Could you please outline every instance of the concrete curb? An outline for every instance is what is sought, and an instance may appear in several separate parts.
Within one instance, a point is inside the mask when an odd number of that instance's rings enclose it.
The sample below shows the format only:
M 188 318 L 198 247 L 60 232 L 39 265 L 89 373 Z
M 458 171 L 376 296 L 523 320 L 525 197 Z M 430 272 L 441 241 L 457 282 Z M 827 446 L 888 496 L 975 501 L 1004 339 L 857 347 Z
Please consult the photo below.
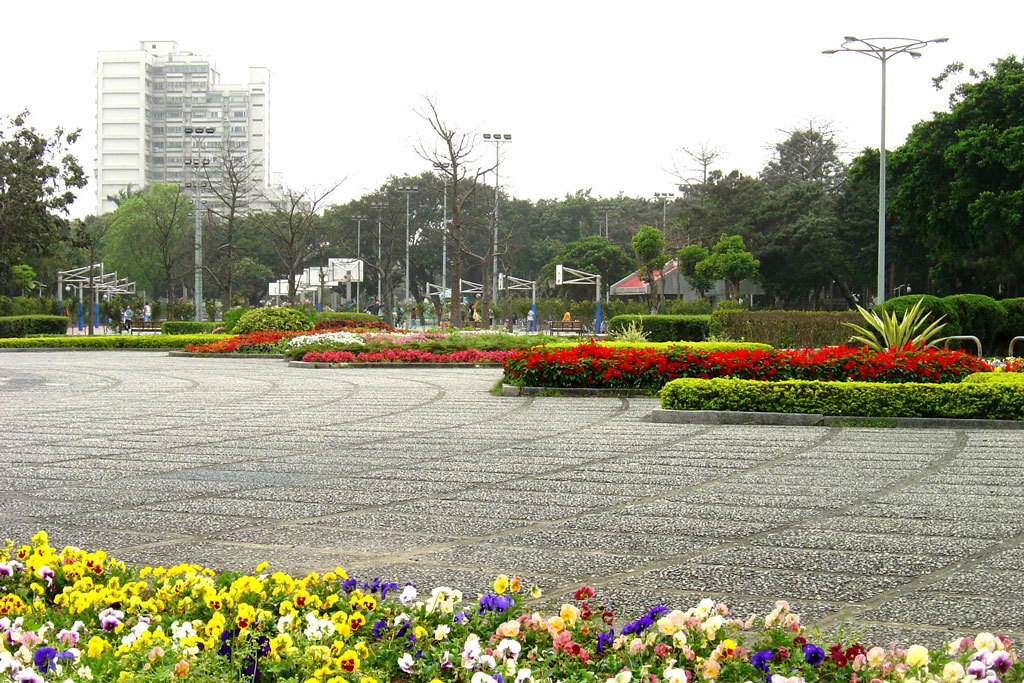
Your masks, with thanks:
M 646 393 L 640 390 L 618 389 L 577 388 L 531 387 L 525 387 L 507 384 L 502 384 L 502 396 L 529 396 L 554 395 L 572 397 L 615 397 L 638 398 L 657 398 L 657 396 Z
M 841 416 L 815 414 L 732 411 L 702 411 L 655 409 L 651 415 L 651 421 L 658 423 L 675 424 L 738 425 L 821 426 L 923 428 L 940 429 L 1024 429 L 1024 421 L 942 418 Z
M 282 354 L 257 354 L 235 353 L 207 353 L 173 350 L 168 353 L 169 356 L 176 357 L 211 358 L 228 358 L 269 359 L 282 360 L 286 357 Z
M 166 352 L 168 348 L 110 347 L 23 347 L 21 348 L 0 348 L 0 353 L 5 352 L 51 352 L 74 351 L 122 351 L 145 352 Z
M 499 369 L 503 367 L 500 363 L 422 363 L 400 362 L 352 363 L 333 363 L 317 362 L 289 361 L 289 367 L 312 369 L 335 369 L 390 368 L 423 368 L 427 367 L 436 368 L 490 368 Z

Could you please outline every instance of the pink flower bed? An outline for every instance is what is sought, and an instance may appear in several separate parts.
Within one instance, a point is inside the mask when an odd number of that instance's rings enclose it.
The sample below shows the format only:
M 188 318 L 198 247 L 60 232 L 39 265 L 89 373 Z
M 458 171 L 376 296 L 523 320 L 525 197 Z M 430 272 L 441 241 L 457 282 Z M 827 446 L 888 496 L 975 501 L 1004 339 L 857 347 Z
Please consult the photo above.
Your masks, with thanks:
M 436 354 L 424 351 L 404 349 L 384 349 L 386 350 L 360 352 L 356 353 L 345 351 L 308 352 L 301 359 L 305 362 L 341 363 L 387 363 L 391 362 L 412 363 L 501 363 L 517 351 L 480 351 L 471 349 L 441 354 Z

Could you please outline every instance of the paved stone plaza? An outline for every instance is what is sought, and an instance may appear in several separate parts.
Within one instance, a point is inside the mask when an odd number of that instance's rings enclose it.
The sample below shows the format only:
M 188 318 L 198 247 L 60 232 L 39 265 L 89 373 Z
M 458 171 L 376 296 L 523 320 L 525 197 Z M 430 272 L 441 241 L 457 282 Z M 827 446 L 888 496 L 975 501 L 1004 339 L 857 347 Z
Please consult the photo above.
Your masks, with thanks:
M 192 561 L 223 569 L 249 569 L 261 560 L 293 573 L 344 566 L 351 575 L 482 590 L 498 572 L 517 573 L 555 597 L 585 582 L 624 614 L 659 603 L 686 608 L 705 596 L 724 601 L 741 617 L 786 598 L 794 610 L 826 627 L 856 624 L 872 639 L 937 643 L 949 635 L 988 629 L 1024 636 L 1024 432 L 658 425 L 644 421 L 657 402 L 604 398 L 501 398 L 487 393 L 499 376 L 498 370 L 412 369 L 302 370 L 272 360 L 171 358 L 162 352 L 0 352 L 0 535 L 24 541 L 39 527 L 49 530 L 53 543 L 102 548 L 127 561 L 164 564 Z

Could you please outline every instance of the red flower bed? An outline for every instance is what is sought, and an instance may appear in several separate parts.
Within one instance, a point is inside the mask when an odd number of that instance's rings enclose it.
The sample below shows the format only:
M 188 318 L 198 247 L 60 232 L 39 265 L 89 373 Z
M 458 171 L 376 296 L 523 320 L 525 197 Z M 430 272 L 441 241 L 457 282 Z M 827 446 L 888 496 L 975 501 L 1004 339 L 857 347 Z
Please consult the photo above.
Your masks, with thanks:
M 306 362 L 347 363 L 351 362 L 366 363 L 370 362 L 377 363 L 399 362 L 408 363 L 501 363 L 517 351 L 480 351 L 471 349 L 441 354 L 436 354 L 424 351 L 404 349 L 386 349 L 379 351 L 370 351 L 354 353 L 345 351 L 307 352 L 301 359 Z
M 299 331 L 259 331 L 232 337 L 208 344 L 202 345 L 188 345 L 184 347 L 186 351 L 206 353 L 270 353 L 282 339 L 287 339 L 307 333 Z
M 899 349 L 878 353 L 864 348 L 832 347 L 798 350 L 739 350 L 710 352 L 681 347 L 664 350 L 648 348 L 626 349 L 585 344 L 569 348 L 548 349 L 544 347 L 513 352 L 504 363 L 506 381 L 523 386 L 623 388 L 657 391 L 669 380 L 681 377 L 703 378 L 722 377 L 757 380 L 782 380 L 789 379 L 884 382 L 958 382 L 971 373 L 991 370 L 988 365 L 978 358 L 958 351 Z

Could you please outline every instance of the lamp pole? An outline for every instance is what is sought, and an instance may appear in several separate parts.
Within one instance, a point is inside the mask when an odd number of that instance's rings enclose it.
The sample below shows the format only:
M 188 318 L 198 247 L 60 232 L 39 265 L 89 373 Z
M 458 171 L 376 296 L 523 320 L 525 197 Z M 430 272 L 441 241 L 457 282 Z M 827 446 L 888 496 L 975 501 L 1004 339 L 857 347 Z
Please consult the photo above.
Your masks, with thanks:
M 410 195 L 419 189 L 414 186 L 403 186 L 396 187 L 397 192 L 405 194 L 406 200 L 406 219 L 405 256 L 405 294 L 404 301 L 408 301 L 410 296 L 410 199 Z
M 371 207 L 375 209 L 377 213 L 377 233 L 378 238 L 377 251 L 377 265 L 378 269 L 377 280 L 377 293 L 376 300 L 380 302 L 382 295 L 382 273 L 381 258 L 382 254 L 381 225 L 381 218 L 382 212 L 386 205 L 384 202 L 372 202 Z
M 885 261 L 886 229 L 885 225 L 886 211 L 886 151 L 885 147 L 886 93 L 886 69 L 887 61 L 896 55 L 907 54 L 916 59 L 921 56 L 920 50 L 931 43 L 945 43 L 949 38 L 940 38 L 924 40 L 907 38 L 872 38 L 862 39 L 852 36 L 846 36 L 840 48 L 824 50 L 823 54 L 835 54 L 841 52 L 859 53 L 879 60 L 881 64 L 881 130 L 880 143 L 878 221 L 877 285 L 876 305 L 885 302 Z
M 663 218 L 662 231 L 665 232 L 667 224 L 667 204 L 670 199 L 675 197 L 674 193 L 661 193 L 655 192 L 654 195 L 655 199 L 663 201 Z
M 443 195 L 442 245 L 442 261 L 441 284 L 441 304 L 443 309 L 446 287 L 447 246 L 448 233 L 447 200 L 447 182 L 445 182 L 442 187 Z M 435 169 L 444 172 L 447 181 L 447 175 L 451 166 L 449 163 L 438 162 L 434 164 Z
M 610 241 L 610 236 L 608 224 L 608 217 L 615 207 L 608 205 L 600 205 L 596 207 L 598 213 L 603 215 L 604 221 L 604 235 L 605 239 Z M 600 231 L 600 224 L 599 229 Z
M 511 142 L 513 136 L 507 133 L 493 134 L 483 133 L 484 140 L 494 143 L 496 155 L 494 191 L 494 205 L 492 217 L 493 229 L 493 257 L 492 280 L 492 301 L 497 301 L 498 293 L 498 232 L 497 221 L 500 180 L 499 176 L 500 154 L 500 144 Z
M 357 215 L 352 217 L 357 223 L 357 260 L 361 260 L 361 223 L 363 220 L 367 220 L 367 217 L 362 215 Z M 357 312 L 361 310 L 360 281 L 357 280 L 356 285 L 356 302 L 355 309 Z
M 191 139 L 194 157 L 187 157 L 184 161 L 185 165 L 191 168 L 193 195 L 194 229 L 194 316 L 195 322 L 201 322 L 204 316 L 202 271 L 202 237 L 201 214 L 202 206 L 200 169 L 209 166 L 210 158 L 202 158 L 202 143 L 206 136 L 211 136 L 216 132 L 214 127 L 186 126 L 183 133 Z

